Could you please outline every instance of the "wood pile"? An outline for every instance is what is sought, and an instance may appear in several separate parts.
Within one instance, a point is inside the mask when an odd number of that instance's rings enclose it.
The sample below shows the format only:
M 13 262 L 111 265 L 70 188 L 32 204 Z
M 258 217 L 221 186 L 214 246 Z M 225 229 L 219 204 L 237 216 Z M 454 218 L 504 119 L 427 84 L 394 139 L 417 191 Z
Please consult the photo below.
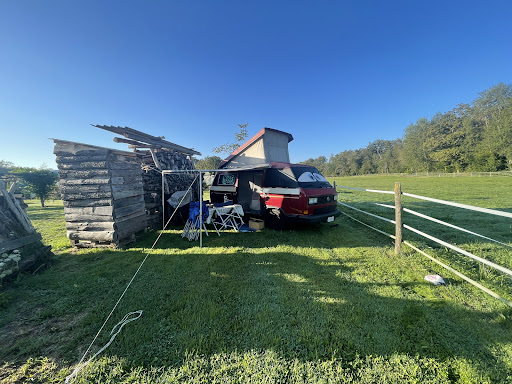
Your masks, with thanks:
M 114 142 L 129 144 L 129 148 L 141 156 L 141 166 L 144 171 L 142 178 L 146 213 L 149 227 L 157 229 L 162 229 L 162 170 L 191 170 L 195 169 L 191 159 L 191 155 L 202 155 L 193 149 L 184 147 L 167 141 L 162 137 L 153 136 L 131 128 L 99 125 L 92 125 L 96 127 L 123 136 L 113 138 Z M 164 189 L 165 199 L 169 198 L 175 192 L 188 189 L 194 178 L 191 174 L 178 173 L 165 176 Z M 198 198 L 196 189 L 196 195 L 194 199 Z
M 156 168 L 155 163 L 151 154 L 142 154 L 142 168 L 144 172 L 142 177 L 144 189 L 144 193 L 145 205 L 148 216 L 148 225 L 153 228 L 162 228 L 162 203 L 161 199 L 162 191 L 162 176 L 160 170 Z M 187 170 L 194 169 L 192 163 L 186 156 L 180 153 L 162 150 L 154 153 L 161 168 L 165 170 Z M 194 178 L 191 174 L 180 173 L 165 175 L 164 189 L 165 197 L 168 198 L 175 192 L 188 189 Z M 197 199 L 198 195 L 193 198 Z
M 36 233 L 25 211 L 19 201 L 7 189 L 4 181 L 0 180 L 0 283 L 5 279 L 14 276 L 18 272 L 27 271 L 46 264 L 52 255 L 50 251 L 51 247 L 42 244 L 40 234 Z
M 54 151 L 58 165 L 60 190 L 63 201 L 66 223 L 67 235 L 73 246 L 112 246 L 116 247 L 133 240 L 135 233 L 146 229 L 147 223 L 144 200 L 144 193 L 140 157 L 135 153 L 122 151 L 78 143 L 54 139 L 55 146 Z

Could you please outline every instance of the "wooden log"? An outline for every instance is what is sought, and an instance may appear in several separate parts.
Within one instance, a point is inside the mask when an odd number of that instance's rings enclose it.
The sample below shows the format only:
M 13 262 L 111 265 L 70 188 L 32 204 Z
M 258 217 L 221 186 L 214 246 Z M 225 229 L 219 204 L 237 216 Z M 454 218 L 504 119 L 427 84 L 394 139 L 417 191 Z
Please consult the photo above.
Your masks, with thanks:
M 112 198 L 108 198 L 110 199 L 92 199 L 74 200 L 70 200 L 68 201 L 64 200 L 63 203 L 64 207 L 81 207 L 112 206 L 113 202 Z
M 100 231 L 115 231 L 115 222 L 66 222 L 66 229 L 69 231 L 91 231 L 95 232 Z
M 59 177 L 62 179 L 84 179 L 96 177 L 109 177 L 109 173 L 108 169 L 89 169 L 79 170 L 59 169 Z
M 141 177 L 143 173 L 142 168 L 141 170 L 140 167 L 137 170 L 127 169 L 122 170 L 118 169 L 111 169 L 110 173 L 112 178 L 117 177 L 124 177 L 128 176 L 129 177 L 133 175 L 141 175 Z
M 97 241 L 101 241 L 110 242 L 117 241 L 117 236 L 114 231 L 86 231 L 82 232 L 78 231 L 67 231 L 67 237 L 71 240 L 82 240 Z
M 0 193 L 2 194 L 7 205 L 13 214 L 27 232 L 31 233 L 35 231 L 32 225 L 25 212 L 21 208 L 15 199 L 11 198 L 10 194 L 5 190 L 5 183 L 2 181 L 0 181 Z
M 119 239 L 123 239 L 136 233 L 145 230 L 147 227 L 147 221 L 145 220 L 138 220 L 138 221 L 131 223 L 128 225 L 122 226 L 118 228 L 116 232 L 118 240 Z
M 108 184 L 86 185 L 73 185 L 69 186 L 66 184 L 61 184 L 60 187 L 60 192 L 63 194 L 85 194 L 101 192 L 110 192 L 112 187 Z
M 127 198 L 128 197 L 142 196 L 143 194 L 142 188 L 139 189 L 141 190 L 132 190 L 124 191 L 112 192 L 112 193 L 114 200 Z
M 104 199 L 113 197 L 111 192 L 96 192 L 94 193 L 80 193 L 66 194 L 62 194 L 62 199 L 65 200 L 75 200 Z
M 114 218 L 113 215 L 109 216 L 105 215 L 85 214 L 65 214 L 65 218 L 66 222 L 107 222 L 109 221 L 114 222 Z
M 139 163 L 118 162 L 112 162 L 109 164 L 109 168 L 113 170 L 131 170 L 136 171 L 140 170 L 140 166 Z
M 137 218 L 139 220 L 145 220 L 146 214 L 144 208 L 142 211 L 138 211 L 133 213 L 129 215 L 124 216 L 120 218 L 116 218 L 116 224 L 118 224 L 118 225 L 125 221 L 130 220 Z
M 110 180 L 109 178 L 99 177 L 95 177 L 91 178 L 87 178 L 73 179 L 69 178 L 61 179 L 59 180 L 59 184 L 62 185 L 70 186 L 75 185 L 88 185 L 105 184 L 109 184 Z
M 113 204 L 115 208 L 116 209 L 139 203 L 141 206 L 144 202 L 144 199 L 142 195 L 138 196 L 115 200 Z
M 79 143 L 73 143 L 69 142 L 65 143 L 61 142 L 55 144 L 54 150 L 54 154 L 59 155 L 67 156 L 78 155 L 86 155 L 84 156 L 93 155 L 108 154 L 110 151 L 106 148 L 92 147 L 88 145 L 84 145 Z
M 87 162 L 65 163 L 58 163 L 57 166 L 59 170 L 79 170 L 88 169 L 86 170 L 93 169 L 106 169 L 107 167 L 108 162 L 106 161 L 87 161 Z
M 114 207 L 112 206 L 98 206 L 96 207 L 64 207 L 64 213 L 72 215 L 89 215 L 108 216 L 113 217 Z
M 114 211 L 114 215 L 117 222 L 121 218 L 126 216 L 131 215 L 137 212 L 140 214 L 144 213 L 145 211 L 144 205 L 139 202 L 138 203 L 120 208 L 116 208 Z
M 136 173 L 138 174 L 134 174 L 121 177 L 112 177 L 111 180 L 111 184 L 115 185 L 116 184 L 123 184 L 138 183 L 142 183 L 142 174 Z
M 105 154 L 95 154 L 87 156 L 81 155 L 82 156 L 77 155 L 71 156 L 56 156 L 56 162 L 59 163 L 72 163 L 79 162 L 100 161 L 106 161 L 108 157 L 108 154 L 104 153 Z
M 117 192 L 133 190 L 136 191 L 140 191 L 140 194 L 143 194 L 143 186 L 142 182 L 137 182 L 139 183 L 121 184 L 116 184 L 111 186 L 112 193 L 113 192 Z
M 2 253 L 10 251 L 31 244 L 40 240 L 41 240 L 41 235 L 38 233 L 36 233 L 31 235 L 20 238 L 6 242 L 0 244 L 0 253 Z

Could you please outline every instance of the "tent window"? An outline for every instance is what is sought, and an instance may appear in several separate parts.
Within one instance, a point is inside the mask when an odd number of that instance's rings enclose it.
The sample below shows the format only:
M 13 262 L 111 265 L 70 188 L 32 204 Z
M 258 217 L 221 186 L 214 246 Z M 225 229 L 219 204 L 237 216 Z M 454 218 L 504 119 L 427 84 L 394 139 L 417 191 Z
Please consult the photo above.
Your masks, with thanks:
M 297 182 L 290 168 L 285 168 L 283 169 L 267 169 L 265 176 L 265 187 L 293 188 L 297 188 L 298 186 Z
M 232 186 L 235 185 L 236 181 L 236 174 L 226 173 L 224 174 L 220 174 L 219 177 L 218 181 L 218 185 Z

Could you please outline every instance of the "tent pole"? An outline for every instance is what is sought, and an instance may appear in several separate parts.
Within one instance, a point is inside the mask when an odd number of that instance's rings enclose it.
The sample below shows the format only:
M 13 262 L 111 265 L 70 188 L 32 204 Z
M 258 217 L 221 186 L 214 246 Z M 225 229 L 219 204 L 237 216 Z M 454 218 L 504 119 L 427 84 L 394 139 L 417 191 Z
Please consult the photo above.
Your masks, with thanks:
M 202 189 L 202 172 L 203 171 L 199 170 L 199 192 L 200 212 L 200 248 L 202 248 L 202 243 L 203 237 L 202 235 L 204 222 L 203 224 L 203 217 L 202 206 L 203 202 Z
M 165 228 L 165 208 L 164 185 L 165 175 L 163 171 L 162 172 L 162 193 L 161 197 L 162 201 L 162 232 Z

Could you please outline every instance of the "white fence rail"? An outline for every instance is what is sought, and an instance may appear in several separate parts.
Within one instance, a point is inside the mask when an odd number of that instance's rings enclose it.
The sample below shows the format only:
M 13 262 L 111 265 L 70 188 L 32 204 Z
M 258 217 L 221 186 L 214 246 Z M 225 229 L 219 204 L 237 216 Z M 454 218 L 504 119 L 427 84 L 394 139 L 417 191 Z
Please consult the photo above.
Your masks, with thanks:
M 335 186 L 338 188 L 385 194 L 391 194 L 395 195 L 395 206 L 379 203 L 372 203 L 379 206 L 395 210 L 395 220 L 390 219 L 365 211 L 342 202 L 337 203 L 342 206 L 375 218 L 395 225 L 395 235 L 390 234 L 365 223 L 342 211 L 344 215 L 382 234 L 395 239 L 395 252 L 398 253 L 402 243 L 410 247 L 486 293 L 498 299 L 507 305 L 512 307 L 512 303 L 491 290 L 485 287 L 433 257 L 420 250 L 407 241 L 402 241 L 402 227 L 421 236 L 467 257 L 488 266 L 512 277 L 512 270 L 490 261 L 424 232 L 410 226 L 406 224 L 402 224 L 402 211 L 433 222 L 488 240 L 506 247 L 512 248 L 512 245 L 504 243 L 494 239 L 446 222 L 420 213 L 407 208 L 402 208 L 401 199 L 402 195 L 435 203 L 478 212 L 512 219 L 512 213 L 468 205 L 402 192 L 400 184 L 396 183 L 394 192 L 342 186 Z

